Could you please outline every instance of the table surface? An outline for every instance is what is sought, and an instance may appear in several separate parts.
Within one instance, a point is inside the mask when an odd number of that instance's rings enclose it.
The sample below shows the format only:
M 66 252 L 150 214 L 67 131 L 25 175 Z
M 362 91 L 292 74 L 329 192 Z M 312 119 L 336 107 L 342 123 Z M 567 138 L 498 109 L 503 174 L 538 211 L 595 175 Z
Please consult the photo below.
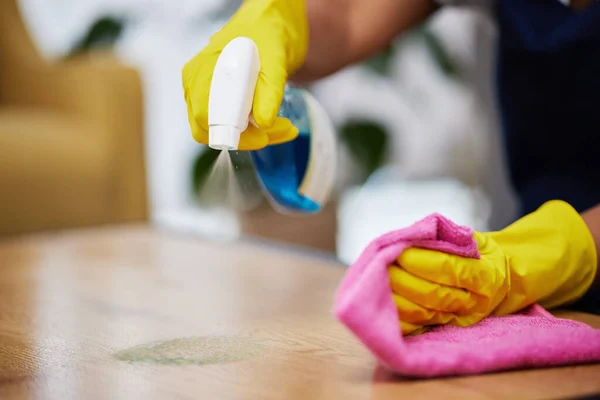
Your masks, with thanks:
M 0 241 L 0 398 L 73 399 L 304 399 L 327 398 L 360 399 L 445 398 L 564 398 L 600 392 L 600 365 L 535 370 L 438 380 L 411 380 L 395 377 L 378 367 L 371 355 L 331 316 L 332 297 L 344 271 L 337 262 L 313 254 L 253 243 L 213 243 L 201 238 L 140 227 L 121 227 L 22 237 Z M 560 316 L 578 319 L 600 328 L 600 317 L 563 312 Z

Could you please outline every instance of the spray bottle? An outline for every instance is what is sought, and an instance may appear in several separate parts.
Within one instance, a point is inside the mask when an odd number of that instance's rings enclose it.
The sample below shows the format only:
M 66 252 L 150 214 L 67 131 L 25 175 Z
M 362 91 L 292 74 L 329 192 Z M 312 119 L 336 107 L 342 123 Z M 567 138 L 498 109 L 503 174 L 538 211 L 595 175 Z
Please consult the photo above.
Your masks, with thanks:
M 278 116 L 288 118 L 299 131 L 298 137 L 289 142 L 268 146 L 259 150 L 251 151 L 251 157 L 263 193 L 274 209 L 282 213 L 293 214 L 313 214 L 319 212 L 327 201 L 333 189 L 337 160 L 335 131 L 331 121 L 322 107 L 307 91 L 287 84 Z M 258 48 L 250 38 L 238 37 L 229 42 L 220 55 L 215 66 L 210 90 L 208 119 L 209 127 L 209 146 L 214 149 L 225 151 L 237 150 L 241 135 L 250 123 L 253 98 L 260 67 Z

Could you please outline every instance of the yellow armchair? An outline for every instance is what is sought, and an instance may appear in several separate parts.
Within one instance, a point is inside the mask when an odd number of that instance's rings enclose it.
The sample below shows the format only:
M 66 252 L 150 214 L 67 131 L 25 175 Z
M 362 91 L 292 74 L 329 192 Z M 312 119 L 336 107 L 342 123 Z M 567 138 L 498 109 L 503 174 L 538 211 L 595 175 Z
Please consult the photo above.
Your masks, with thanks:
M 144 163 L 143 122 L 143 102 L 141 84 L 138 72 L 122 65 L 109 56 L 81 57 L 53 64 L 46 63 L 37 52 L 25 28 L 15 0 L 0 0 L 0 234 L 19 233 L 31 231 L 95 225 L 147 219 L 146 177 Z

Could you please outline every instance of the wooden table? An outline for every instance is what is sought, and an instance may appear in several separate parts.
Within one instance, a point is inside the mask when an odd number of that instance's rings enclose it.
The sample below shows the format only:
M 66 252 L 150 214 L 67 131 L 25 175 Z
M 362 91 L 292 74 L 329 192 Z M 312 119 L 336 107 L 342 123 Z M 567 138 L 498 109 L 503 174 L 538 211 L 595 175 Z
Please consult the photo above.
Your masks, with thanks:
M 73 399 L 299 399 L 333 398 L 346 399 L 486 398 L 539 399 L 562 398 L 600 392 L 600 365 L 515 372 L 454 379 L 428 380 L 406 380 L 395 378 L 378 367 L 371 356 L 330 314 L 333 294 L 344 270 L 334 261 L 312 254 L 253 243 L 211 243 L 200 238 L 136 227 L 84 231 L 11 239 L 0 242 L 0 398 Z M 600 328 L 600 317 L 578 314 L 567 315 Z

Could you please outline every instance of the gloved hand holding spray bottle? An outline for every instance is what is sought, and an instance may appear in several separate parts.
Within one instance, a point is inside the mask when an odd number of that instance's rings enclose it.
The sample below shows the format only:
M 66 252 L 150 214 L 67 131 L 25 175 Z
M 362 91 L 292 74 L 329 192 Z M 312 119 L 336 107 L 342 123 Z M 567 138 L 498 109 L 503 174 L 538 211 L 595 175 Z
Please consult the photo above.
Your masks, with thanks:
M 197 141 L 222 151 L 249 150 L 264 194 L 276 210 L 287 213 L 310 214 L 320 211 L 329 198 L 335 180 L 336 154 L 335 130 L 325 111 L 308 92 L 287 83 L 287 76 L 300 67 L 306 54 L 308 43 L 308 28 L 304 0 L 260 0 L 244 2 L 232 19 L 212 37 L 208 45 L 184 67 L 183 81 L 192 134 Z

